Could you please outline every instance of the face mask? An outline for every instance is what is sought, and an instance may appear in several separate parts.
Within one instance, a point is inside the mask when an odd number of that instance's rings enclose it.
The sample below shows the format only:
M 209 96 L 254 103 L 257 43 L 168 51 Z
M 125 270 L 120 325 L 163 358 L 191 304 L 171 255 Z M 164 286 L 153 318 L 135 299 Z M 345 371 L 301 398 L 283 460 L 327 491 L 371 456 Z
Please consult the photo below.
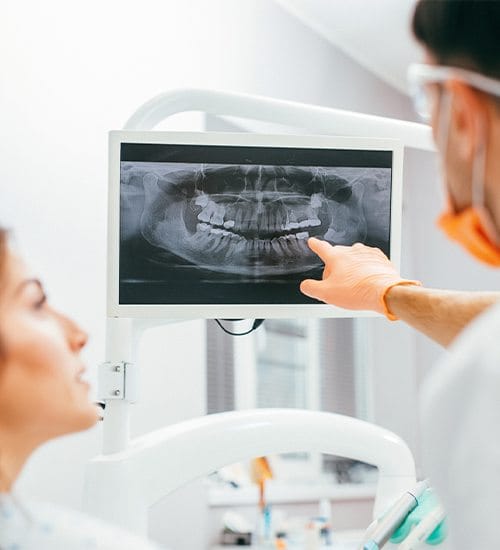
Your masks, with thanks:
M 472 171 L 472 205 L 457 213 L 454 209 L 449 194 L 447 201 L 448 205 L 447 210 L 437 219 L 438 227 L 452 240 L 458 243 L 474 257 L 478 260 L 492 267 L 500 267 L 500 245 L 497 231 L 491 217 L 484 204 L 484 189 L 486 158 L 486 150 L 483 139 L 483 145 L 481 145 L 474 159 Z M 451 111 L 451 98 L 448 92 L 443 91 L 443 101 L 438 130 L 438 140 L 441 141 L 443 158 L 447 152 L 449 129 L 449 123 Z M 446 188 L 445 157 L 442 162 L 443 183 Z
M 441 215 L 437 221 L 438 225 L 450 239 L 460 244 L 464 248 L 474 257 L 478 260 L 492 267 L 500 267 L 500 249 L 488 235 L 487 228 L 490 216 L 484 209 L 479 210 L 477 207 L 471 206 L 457 214 L 451 211 L 446 212 Z

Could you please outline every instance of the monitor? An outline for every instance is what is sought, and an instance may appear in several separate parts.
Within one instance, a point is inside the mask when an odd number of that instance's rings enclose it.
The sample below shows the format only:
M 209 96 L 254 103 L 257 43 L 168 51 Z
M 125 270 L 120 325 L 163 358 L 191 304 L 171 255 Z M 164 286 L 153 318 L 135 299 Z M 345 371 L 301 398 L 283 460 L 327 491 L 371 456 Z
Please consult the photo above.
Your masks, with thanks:
M 382 249 L 398 268 L 401 233 L 402 146 L 397 140 L 318 136 L 262 135 L 251 134 L 115 131 L 110 133 L 108 285 L 108 313 L 109 317 L 156 318 L 218 318 L 329 317 L 366 315 L 366 312 L 350 312 L 320 303 L 303 295 L 298 288 L 304 278 L 322 278 L 323 263 L 307 246 L 307 239 L 313 236 L 335 245 L 350 245 L 359 242 Z

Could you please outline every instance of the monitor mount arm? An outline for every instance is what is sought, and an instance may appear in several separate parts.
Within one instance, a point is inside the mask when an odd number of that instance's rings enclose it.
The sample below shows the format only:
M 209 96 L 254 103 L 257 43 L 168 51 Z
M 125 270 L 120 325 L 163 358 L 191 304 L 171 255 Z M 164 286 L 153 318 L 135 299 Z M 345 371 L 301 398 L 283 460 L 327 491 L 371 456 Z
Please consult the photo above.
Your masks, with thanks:
M 138 108 L 125 124 L 124 130 L 151 130 L 167 117 L 183 112 L 198 111 L 217 116 L 229 116 L 305 129 L 310 133 L 343 136 L 358 136 L 376 138 L 391 138 L 400 140 L 404 146 L 429 151 L 435 151 L 430 127 L 419 123 L 378 116 L 254 95 L 223 91 L 196 89 L 177 89 L 157 95 Z

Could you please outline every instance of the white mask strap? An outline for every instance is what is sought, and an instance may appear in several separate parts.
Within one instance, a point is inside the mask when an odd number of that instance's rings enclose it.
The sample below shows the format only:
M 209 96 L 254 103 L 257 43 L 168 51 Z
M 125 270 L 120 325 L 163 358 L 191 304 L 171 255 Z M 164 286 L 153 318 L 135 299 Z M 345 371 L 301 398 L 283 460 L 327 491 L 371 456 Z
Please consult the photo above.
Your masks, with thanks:
M 446 162 L 448 154 L 448 146 L 449 134 L 451 119 L 452 96 L 447 89 L 443 88 L 440 100 L 438 124 L 436 138 L 438 149 L 441 153 L 438 157 L 438 163 L 439 167 L 441 184 L 440 188 L 442 193 L 442 202 L 444 202 L 451 198 L 447 184 L 447 179 Z M 449 207 L 453 207 L 451 203 Z
M 474 155 L 472 170 L 472 202 L 473 206 L 480 209 L 485 208 L 485 188 L 486 158 L 486 139 L 484 139 L 484 135 L 485 131 L 483 126 L 481 129 L 480 143 L 478 148 Z

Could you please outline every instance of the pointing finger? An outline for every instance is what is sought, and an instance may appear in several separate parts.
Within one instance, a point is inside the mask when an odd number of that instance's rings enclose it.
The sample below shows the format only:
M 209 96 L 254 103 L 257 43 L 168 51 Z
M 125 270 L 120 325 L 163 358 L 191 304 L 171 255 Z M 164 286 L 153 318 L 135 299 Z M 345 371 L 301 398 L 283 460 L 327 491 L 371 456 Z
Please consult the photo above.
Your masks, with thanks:
M 311 250 L 315 253 L 326 263 L 326 261 L 329 256 L 334 249 L 334 247 L 330 243 L 318 239 L 313 237 L 308 240 L 308 245 Z

